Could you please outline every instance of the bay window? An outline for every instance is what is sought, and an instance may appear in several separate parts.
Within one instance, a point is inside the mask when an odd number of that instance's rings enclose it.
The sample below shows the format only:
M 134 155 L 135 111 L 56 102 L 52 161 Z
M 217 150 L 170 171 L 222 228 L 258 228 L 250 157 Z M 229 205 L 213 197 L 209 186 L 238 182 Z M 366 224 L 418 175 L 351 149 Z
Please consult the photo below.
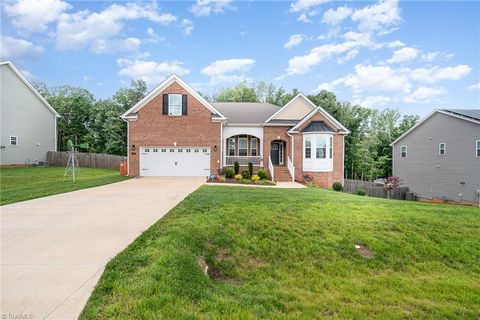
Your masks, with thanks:
M 329 133 L 308 133 L 303 136 L 304 148 L 303 169 L 304 171 L 319 172 L 329 172 L 333 171 L 333 135 Z M 314 150 L 314 156 L 312 156 L 312 150 Z

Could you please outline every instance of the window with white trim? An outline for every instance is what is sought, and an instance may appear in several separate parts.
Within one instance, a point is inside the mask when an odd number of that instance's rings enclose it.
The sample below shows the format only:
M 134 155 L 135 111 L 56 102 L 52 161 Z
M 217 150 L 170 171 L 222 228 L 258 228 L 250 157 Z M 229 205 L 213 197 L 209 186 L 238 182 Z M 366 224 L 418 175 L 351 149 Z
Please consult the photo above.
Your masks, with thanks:
M 304 150 L 303 167 L 304 171 L 321 172 L 333 172 L 333 135 L 329 133 L 306 133 L 303 138 L 304 140 Z
M 251 156 L 258 156 L 258 139 L 256 138 L 251 138 Z
M 439 146 L 439 155 L 445 155 L 446 153 L 446 143 L 440 143 Z
M 333 157 L 333 137 L 330 137 L 329 140 L 330 144 L 329 142 L 329 158 L 332 159 Z
M 228 141 L 228 155 L 231 156 L 235 156 L 235 138 L 229 138 Z
M 401 151 L 400 149 L 401 157 L 403 158 L 407 158 L 407 146 L 401 146 Z
M 477 140 L 476 143 L 476 156 L 479 157 L 480 157 L 480 140 Z
M 18 136 L 10 136 L 10 145 L 14 146 L 18 145 Z
M 248 138 L 244 137 L 246 138 L 241 137 L 243 138 L 238 138 L 238 155 L 241 156 L 247 156 L 248 154 Z
M 305 153 L 304 151 L 305 158 L 310 159 L 311 157 L 311 137 L 309 136 L 305 136 Z
M 169 103 L 169 109 L 168 114 L 171 116 L 178 116 L 182 115 L 182 95 L 180 94 L 170 94 L 168 95 Z
M 316 158 L 319 159 L 326 159 L 327 141 L 325 136 L 321 136 L 317 135 L 315 140 L 316 148 Z

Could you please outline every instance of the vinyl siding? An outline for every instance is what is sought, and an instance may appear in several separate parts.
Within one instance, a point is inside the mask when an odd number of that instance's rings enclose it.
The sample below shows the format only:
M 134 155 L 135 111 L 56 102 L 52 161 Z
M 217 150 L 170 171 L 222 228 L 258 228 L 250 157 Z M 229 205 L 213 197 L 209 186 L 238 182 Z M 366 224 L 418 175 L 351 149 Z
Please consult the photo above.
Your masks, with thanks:
M 7 65 L 0 65 L 0 114 L 1 136 L 1 146 L 5 148 L 0 149 L 0 165 L 36 163 L 38 161 L 46 161 L 47 151 L 55 150 L 55 116 L 22 81 Z M 10 136 L 18 136 L 18 146 L 10 146 Z
M 479 201 L 476 193 L 480 188 L 480 157 L 475 156 L 475 141 L 480 139 L 480 125 L 440 113 L 435 113 L 432 117 L 396 143 L 393 150 L 394 156 L 394 175 L 399 176 L 403 181 L 403 185 L 408 187 L 419 196 L 423 198 L 440 198 L 445 197 L 452 200 Z M 446 143 L 446 155 L 439 155 L 439 143 Z M 407 158 L 401 158 L 401 146 L 407 146 Z

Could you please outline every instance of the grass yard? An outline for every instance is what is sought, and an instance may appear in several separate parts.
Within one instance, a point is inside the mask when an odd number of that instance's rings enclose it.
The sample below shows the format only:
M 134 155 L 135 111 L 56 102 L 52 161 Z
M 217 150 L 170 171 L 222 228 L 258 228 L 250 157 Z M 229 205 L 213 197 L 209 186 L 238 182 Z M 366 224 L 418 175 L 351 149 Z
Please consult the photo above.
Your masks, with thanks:
M 480 314 L 480 209 L 476 208 L 368 198 L 317 189 L 279 189 L 203 186 L 187 198 L 109 263 L 81 315 L 81 319 L 318 319 L 324 318 L 351 319 L 477 319 Z M 364 246 L 374 255 L 368 259 L 357 252 L 355 243 Z M 199 268 L 199 257 L 204 257 L 209 267 L 209 277 Z
M 120 176 L 118 171 L 104 169 L 82 168 L 74 184 L 71 180 L 71 176 L 67 181 L 63 181 L 64 167 L 50 167 L 46 168 L 38 167 L 19 167 L 17 168 L 0 168 L 0 205 L 2 205 L 35 198 L 93 187 L 120 181 L 127 179 L 127 177 Z

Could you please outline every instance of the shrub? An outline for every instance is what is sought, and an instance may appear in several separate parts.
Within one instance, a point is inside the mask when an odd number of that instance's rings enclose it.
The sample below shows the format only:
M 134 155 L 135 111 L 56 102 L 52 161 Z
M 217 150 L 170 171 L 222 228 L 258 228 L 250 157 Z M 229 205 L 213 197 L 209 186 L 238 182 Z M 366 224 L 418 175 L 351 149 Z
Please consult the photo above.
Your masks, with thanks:
M 266 171 L 262 170 L 258 170 L 257 174 L 260 179 L 263 180 L 268 179 L 268 173 L 267 175 Z
M 241 180 L 242 184 L 250 184 L 251 182 L 251 180 L 249 179 L 243 179 Z
M 270 180 L 259 180 L 255 182 L 255 184 L 260 185 L 275 185 L 275 182 L 274 182 Z
M 239 174 L 240 172 L 240 166 L 238 162 L 236 161 L 234 164 L 234 169 L 235 175 Z
M 254 183 L 255 182 L 260 180 L 260 177 L 257 175 L 252 175 L 251 179 Z
M 225 177 L 223 176 L 218 176 L 218 182 L 225 182 Z
M 248 171 L 251 178 L 253 175 L 253 164 L 254 163 L 250 162 L 248 164 Z
M 245 170 L 244 169 L 241 173 L 242 177 L 245 179 L 250 179 L 251 177 L 249 171 Z
M 341 183 L 339 182 L 334 182 L 332 186 L 332 189 L 335 191 L 343 191 L 343 187 Z
M 236 178 L 234 179 L 240 181 L 242 179 L 242 175 L 241 174 L 236 174 L 234 177 Z
M 225 176 L 226 172 L 226 168 L 224 167 L 222 168 L 217 170 L 218 175 L 221 176 Z
M 362 188 L 359 188 L 357 191 L 357 195 L 362 196 L 366 196 L 367 194 L 366 190 Z
M 225 173 L 226 178 L 233 179 L 235 175 L 235 173 L 233 169 L 227 169 Z

